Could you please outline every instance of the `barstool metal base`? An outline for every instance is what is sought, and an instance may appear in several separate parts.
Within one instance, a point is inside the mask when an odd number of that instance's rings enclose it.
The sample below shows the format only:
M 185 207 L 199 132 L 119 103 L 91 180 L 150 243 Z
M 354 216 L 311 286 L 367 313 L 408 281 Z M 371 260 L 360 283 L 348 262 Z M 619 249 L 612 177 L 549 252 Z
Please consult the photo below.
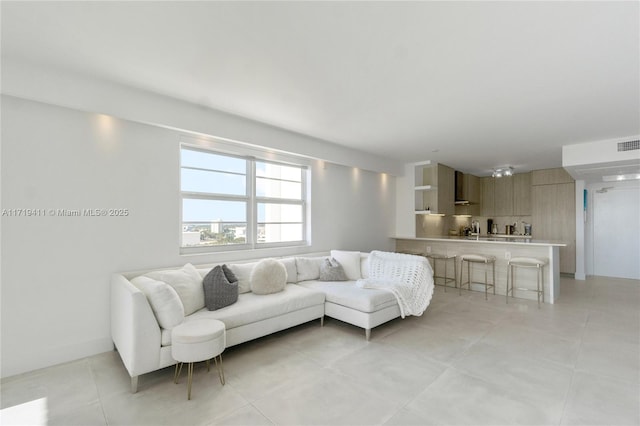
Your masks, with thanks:
M 448 287 L 452 287 L 447 284 L 453 281 L 453 288 L 457 288 L 457 255 L 437 254 L 429 253 L 424 256 L 433 261 L 433 273 L 434 285 L 440 285 L 444 287 L 445 293 L 447 288 Z M 447 273 L 447 261 L 453 260 L 454 272 L 453 277 L 449 277 Z M 444 275 L 437 275 L 437 261 L 439 260 L 444 261 Z M 436 283 L 439 278 L 441 280 L 441 284 Z
M 541 300 L 544 304 L 544 267 L 548 261 L 544 259 L 528 258 L 513 258 L 508 262 L 506 295 L 506 302 L 508 304 L 509 292 L 511 292 L 512 299 L 514 296 L 515 282 L 514 267 L 529 268 L 536 268 L 536 289 L 518 287 L 518 290 L 523 291 L 531 291 L 536 293 L 538 305 L 540 309 Z
M 495 257 L 491 256 L 473 255 L 463 255 L 461 258 L 461 262 L 459 288 L 459 296 L 461 294 L 462 287 L 466 284 L 469 291 L 471 290 L 472 278 L 472 264 L 492 264 L 492 283 L 488 282 L 487 268 L 484 269 L 484 283 L 478 281 L 478 284 L 484 285 L 485 291 L 485 300 L 488 300 L 488 288 L 492 287 L 494 296 L 495 294 Z M 463 283 L 464 266 L 464 262 L 467 262 L 467 274 L 468 280 Z

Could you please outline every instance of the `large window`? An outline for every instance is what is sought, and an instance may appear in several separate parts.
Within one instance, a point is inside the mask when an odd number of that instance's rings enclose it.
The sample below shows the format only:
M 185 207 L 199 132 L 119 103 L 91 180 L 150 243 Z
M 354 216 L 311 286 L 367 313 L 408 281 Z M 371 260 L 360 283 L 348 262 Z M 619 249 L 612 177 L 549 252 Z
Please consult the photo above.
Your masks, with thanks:
M 306 183 L 307 167 L 225 154 L 188 146 L 181 146 L 182 245 L 183 249 L 235 249 L 302 244 L 306 241 Z

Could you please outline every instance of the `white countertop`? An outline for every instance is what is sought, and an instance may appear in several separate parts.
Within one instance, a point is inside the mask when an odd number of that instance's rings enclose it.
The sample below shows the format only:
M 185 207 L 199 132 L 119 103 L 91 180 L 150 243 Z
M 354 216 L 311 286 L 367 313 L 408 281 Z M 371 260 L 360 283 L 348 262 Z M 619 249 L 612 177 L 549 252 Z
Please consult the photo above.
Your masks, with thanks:
M 567 245 L 567 244 L 561 241 L 545 240 L 539 240 L 533 239 L 528 236 L 523 236 L 512 235 L 508 236 L 450 236 L 428 237 L 398 236 L 390 237 L 397 240 L 434 241 L 472 243 L 504 244 L 513 245 L 546 246 L 554 246 L 563 247 Z

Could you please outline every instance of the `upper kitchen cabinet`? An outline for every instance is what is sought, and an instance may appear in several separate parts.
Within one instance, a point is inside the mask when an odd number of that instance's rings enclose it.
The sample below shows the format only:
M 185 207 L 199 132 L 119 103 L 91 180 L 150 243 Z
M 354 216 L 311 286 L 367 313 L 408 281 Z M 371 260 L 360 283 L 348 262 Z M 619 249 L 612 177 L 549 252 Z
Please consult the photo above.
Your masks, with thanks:
M 490 217 L 494 216 L 498 217 L 503 216 L 531 216 L 531 172 L 498 178 L 488 177 L 481 178 L 482 186 L 482 201 L 481 216 Z
M 415 210 L 416 214 L 439 214 L 450 215 L 454 214 L 454 185 L 455 173 L 453 169 L 445 165 L 427 162 L 416 163 L 414 168 L 415 184 L 414 190 L 415 194 Z
M 556 168 L 552 169 L 535 170 L 531 172 L 531 185 L 547 185 L 552 184 L 573 183 L 575 182 L 571 175 L 562 168 Z
M 513 216 L 513 176 L 505 176 L 503 177 L 494 179 L 494 216 Z
M 532 214 L 531 191 L 531 173 L 523 173 L 513 175 L 513 216 L 529 216 Z
M 491 217 L 495 215 L 495 193 L 494 189 L 495 185 L 495 179 L 492 177 L 483 177 L 479 180 L 481 180 L 481 216 L 487 217 Z

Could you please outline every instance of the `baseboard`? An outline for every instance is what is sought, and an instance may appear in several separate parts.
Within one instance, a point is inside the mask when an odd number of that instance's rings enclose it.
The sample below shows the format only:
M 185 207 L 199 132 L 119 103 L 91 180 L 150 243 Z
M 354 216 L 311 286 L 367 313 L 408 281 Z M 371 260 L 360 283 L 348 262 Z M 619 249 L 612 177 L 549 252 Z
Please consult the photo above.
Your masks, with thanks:
M 0 376 L 2 379 L 44 368 L 73 361 L 104 352 L 112 351 L 114 347 L 113 343 L 110 338 L 105 338 L 82 342 L 77 344 L 53 347 L 48 347 L 42 346 L 36 351 L 30 351 L 30 348 L 24 348 L 12 354 L 8 348 L 3 347 L 1 371 Z

